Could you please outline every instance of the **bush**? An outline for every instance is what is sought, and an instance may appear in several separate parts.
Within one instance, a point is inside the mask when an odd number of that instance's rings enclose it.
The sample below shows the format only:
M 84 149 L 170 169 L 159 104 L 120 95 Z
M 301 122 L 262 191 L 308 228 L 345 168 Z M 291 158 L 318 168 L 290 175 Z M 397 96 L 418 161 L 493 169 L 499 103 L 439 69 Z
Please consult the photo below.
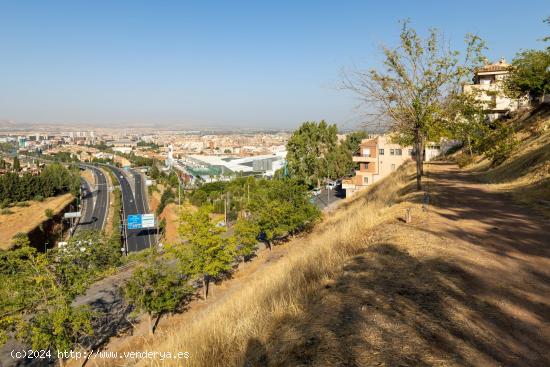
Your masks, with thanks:
M 460 168 L 462 168 L 469 165 L 469 164 L 473 163 L 474 157 L 466 153 L 460 153 L 456 158 L 456 162 Z
M 13 210 L 12 212 L 9 208 L 5 208 L 0 210 L 0 214 L 4 215 L 8 215 L 13 214 Z
M 45 210 L 45 215 L 48 219 L 52 219 L 54 215 L 54 214 L 53 210 L 48 208 L 48 209 Z
M 24 201 L 25 202 L 19 202 L 15 204 L 18 207 L 29 207 L 30 205 L 29 203 Z
M 34 198 L 35 201 L 42 202 L 44 201 L 44 197 L 41 195 L 36 195 Z

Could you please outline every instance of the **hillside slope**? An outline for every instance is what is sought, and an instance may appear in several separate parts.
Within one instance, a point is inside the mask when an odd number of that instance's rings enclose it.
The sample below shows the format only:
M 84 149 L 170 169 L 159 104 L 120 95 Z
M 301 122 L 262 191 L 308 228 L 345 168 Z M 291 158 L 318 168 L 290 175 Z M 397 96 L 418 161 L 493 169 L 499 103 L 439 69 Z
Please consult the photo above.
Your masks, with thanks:
M 476 176 L 481 181 L 492 184 L 498 190 L 511 193 L 513 198 L 517 201 L 528 205 L 550 217 L 550 104 L 543 104 L 534 110 L 520 114 L 506 123 L 513 126 L 516 132 L 515 136 L 518 141 L 518 145 L 511 156 L 497 167 L 491 167 L 489 162 L 482 157 L 478 157 L 476 164 L 469 168 Z

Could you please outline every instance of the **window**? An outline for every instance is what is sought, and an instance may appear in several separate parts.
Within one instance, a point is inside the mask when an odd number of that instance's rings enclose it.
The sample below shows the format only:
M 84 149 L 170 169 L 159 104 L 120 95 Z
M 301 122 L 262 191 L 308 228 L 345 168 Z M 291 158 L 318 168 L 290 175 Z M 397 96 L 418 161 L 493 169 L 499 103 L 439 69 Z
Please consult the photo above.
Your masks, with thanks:
M 364 148 L 363 151 L 363 156 L 366 157 L 370 157 L 370 148 Z
M 395 154 L 395 150 L 394 149 L 390 149 L 390 155 L 394 155 Z
M 379 155 L 384 155 L 384 149 L 379 149 Z
M 395 164 L 391 164 L 391 170 L 394 171 L 395 169 Z
M 402 155 L 402 150 L 400 149 L 396 149 L 395 151 L 395 155 L 400 156 Z
M 368 185 L 368 178 L 369 177 L 365 176 L 363 178 L 363 183 L 364 185 Z

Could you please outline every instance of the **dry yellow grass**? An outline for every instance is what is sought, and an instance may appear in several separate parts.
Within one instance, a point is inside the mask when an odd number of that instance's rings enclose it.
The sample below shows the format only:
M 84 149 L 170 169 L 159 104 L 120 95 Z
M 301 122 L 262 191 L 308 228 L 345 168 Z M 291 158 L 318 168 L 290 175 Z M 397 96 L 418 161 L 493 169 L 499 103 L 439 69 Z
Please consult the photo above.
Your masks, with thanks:
M 81 177 L 82 177 L 92 186 L 96 185 L 95 184 L 95 176 L 91 170 L 87 169 L 81 172 Z
M 493 189 L 510 193 L 515 201 L 532 206 L 550 218 L 550 107 L 543 105 L 537 109 L 519 116 L 510 122 L 517 127 L 516 139 L 519 141 L 519 145 L 513 155 L 500 165 L 494 168 L 490 167 L 490 161 L 478 157 L 477 163 L 469 167 L 469 171 L 477 173 L 477 178 L 491 185 Z
M 265 336 L 270 334 L 276 321 L 303 313 L 303 300 L 315 290 L 317 286 L 341 270 L 347 258 L 364 246 L 369 229 L 395 215 L 396 210 L 404 212 L 404 207 L 418 205 L 409 203 L 395 206 L 390 209 L 387 203 L 396 203 L 411 178 L 412 165 L 395 173 L 369 190 L 343 203 L 343 210 L 337 211 L 309 234 L 293 239 L 288 245 L 288 254 L 274 264 L 256 272 L 250 282 L 232 294 L 196 316 L 193 322 L 185 325 L 178 325 L 153 338 L 144 338 L 141 346 L 148 350 L 177 352 L 182 351 L 190 351 L 193 366 L 224 366 L 241 365 L 247 349 L 248 341 L 254 338 L 265 341 Z M 162 365 L 182 365 L 180 361 L 163 361 Z M 128 345 L 124 350 L 136 350 L 136 345 Z M 142 361 L 142 366 L 151 363 Z
M 44 210 L 49 209 L 53 210 L 54 214 L 58 214 L 62 210 L 73 200 L 72 194 L 65 194 L 59 196 L 46 199 L 42 202 L 34 201 L 30 201 L 28 207 L 19 207 L 15 206 L 9 209 L 14 214 L 0 214 L 0 249 L 8 249 L 11 245 L 11 240 L 14 235 L 21 232 L 27 233 L 35 228 L 47 219 Z

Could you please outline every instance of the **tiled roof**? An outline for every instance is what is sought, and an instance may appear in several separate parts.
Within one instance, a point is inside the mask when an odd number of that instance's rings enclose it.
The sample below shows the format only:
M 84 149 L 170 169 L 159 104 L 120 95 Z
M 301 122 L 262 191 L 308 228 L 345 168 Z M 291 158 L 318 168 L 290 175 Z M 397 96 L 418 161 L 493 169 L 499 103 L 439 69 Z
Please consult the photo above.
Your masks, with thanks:
M 507 63 L 504 59 L 501 59 L 501 60 L 492 64 L 487 64 L 482 67 L 478 68 L 477 68 L 476 72 L 479 73 L 488 72 L 505 71 L 509 70 L 509 69 L 511 65 Z

